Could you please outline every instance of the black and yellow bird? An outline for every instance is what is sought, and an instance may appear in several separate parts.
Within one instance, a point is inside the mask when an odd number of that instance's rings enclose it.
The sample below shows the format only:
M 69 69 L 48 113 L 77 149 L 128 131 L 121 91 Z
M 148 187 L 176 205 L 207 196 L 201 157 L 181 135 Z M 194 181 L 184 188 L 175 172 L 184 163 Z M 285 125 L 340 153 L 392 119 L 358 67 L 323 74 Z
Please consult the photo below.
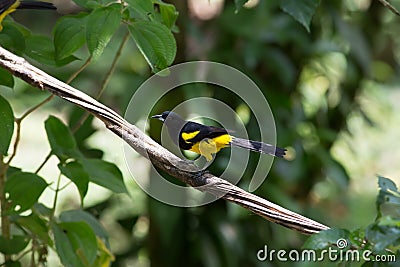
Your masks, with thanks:
M 186 121 L 183 119 L 176 113 L 170 111 L 166 111 L 161 114 L 152 116 L 152 118 L 158 119 L 164 123 L 172 140 L 182 149 L 192 151 L 205 157 L 207 161 L 211 161 L 214 155 L 224 148 L 231 146 L 241 147 L 249 150 L 274 156 L 283 158 L 287 150 L 285 149 L 261 142 L 244 139 L 232 136 L 227 130 L 223 128 L 205 125 L 190 121 Z
M 2 30 L 2 26 L 1 24 L 4 18 L 9 14 L 13 12 L 18 9 L 56 9 L 56 8 L 52 3 L 39 1 L 30 1 L 10 0 L 0 0 L 0 31 Z

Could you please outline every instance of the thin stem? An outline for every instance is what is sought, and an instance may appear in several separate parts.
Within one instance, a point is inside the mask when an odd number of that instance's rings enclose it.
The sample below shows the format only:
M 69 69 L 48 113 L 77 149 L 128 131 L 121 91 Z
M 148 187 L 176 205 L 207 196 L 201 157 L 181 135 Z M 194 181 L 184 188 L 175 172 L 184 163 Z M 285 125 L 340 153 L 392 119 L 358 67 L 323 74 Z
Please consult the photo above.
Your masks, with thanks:
M 58 196 L 60 191 L 61 175 L 61 171 L 58 176 L 56 186 L 55 195 L 53 203 L 52 211 L 50 216 L 49 223 L 49 225 L 54 218 L 55 212 L 55 211 L 58 199 Z
M 102 83 L 101 88 L 96 96 L 97 101 L 99 99 L 100 99 L 112 76 L 116 68 L 118 60 L 120 59 L 122 52 L 122 51 L 126 44 L 128 40 L 130 35 L 128 31 L 123 38 L 123 39 L 117 51 L 113 61 L 110 68 L 105 77 Z
M 68 181 L 65 185 L 60 188 L 59 191 L 61 191 L 65 189 L 67 187 L 72 183 L 72 181 Z
M 13 151 L 10 156 L 7 162 L 5 163 L 7 167 L 10 165 L 13 159 L 16 155 L 16 152 L 19 144 L 21 132 L 21 126 L 22 122 L 28 115 L 32 113 L 39 108 L 48 102 L 53 98 L 54 98 L 54 95 L 51 95 L 33 107 L 27 110 L 20 118 L 16 118 L 15 120 L 16 126 L 16 138 L 13 145 Z
M 45 99 L 41 102 L 39 103 L 35 106 L 27 110 L 19 119 L 21 122 L 24 119 L 30 114 L 48 102 L 55 97 L 53 96 L 55 95 L 51 95 Z
M 122 41 L 117 51 L 110 68 L 107 73 L 95 98 L 96 100 L 100 99 L 106 88 L 116 68 L 118 60 L 120 59 L 122 52 L 123 49 L 127 42 L 129 38 L 129 32 L 127 32 Z M 77 122 L 72 129 L 72 132 L 76 132 L 83 124 L 90 115 L 90 113 L 86 112 Z
M 7 206 L 7 202 L 4 190 L 6 179 L 6 175 L 7 167 L 8 166 L 3 163 L 4 158 L 3 156 L 0 162 L 0 193 L 1 223 L 1 229 L 2 237 L 8 239 L 10 238 L 10 223 L 8 215 L 6 214 Z M 4 253 L 4 258 L 5 262 L 6 262 L 11 259 L 11 255 L 5 254 Z
M 30 267 L 35 267 L 35 251 L 36 241 L 34 238 L 32 241 L 32 251 L 30 261 Z
M 21 259 L 26 255 L 31 252 L 32 252 L 32 249 L 29 249 L 25 251 L 16 258 L 15 261 L 19 261 Z M 0 264 L 1 267 L 3 265 L 1 264 Z
M 91 62 L 92 58 L 90 55 L 87 60 L 85 62 L 77 71 L 72 74 L 66 82 L 66 84 L 68 84 L 72 82 Z
M 13 149 L 13 151 L 8 160 L 5 164 L 7 167 L 7 169 L 13 159 L 16 155 L 17 148 L 20 140 L 21 128 L 21 119 L 17 119 L 15 120 L 16 124 L 16 138 L 14 142 Z
M 50 158 L 52 155 L 51 150 L 46 157 L 38 168 L 35 172 L 35 174 L 38 174 L 39 172 L 44 166 Z

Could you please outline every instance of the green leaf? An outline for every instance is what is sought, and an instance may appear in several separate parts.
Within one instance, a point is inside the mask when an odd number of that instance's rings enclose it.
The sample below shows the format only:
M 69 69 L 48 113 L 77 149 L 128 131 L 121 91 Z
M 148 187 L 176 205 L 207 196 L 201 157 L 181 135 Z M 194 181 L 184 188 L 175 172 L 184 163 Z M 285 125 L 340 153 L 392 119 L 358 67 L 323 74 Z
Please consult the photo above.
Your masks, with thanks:
M 152 21 L 138 21 L 129 26 L 129 30 L 132 36 L 135 41 L 137 46 L 154 72 L 159 71 L 171 65 L 175 57 L 176 53 L 176 43 L 174 38 L 172 34 L 168 28 L 164 25 L 158 22 Z
M 159 0 L 155 0 L 154 3 L 157 4 L 158 4 L 161 16 L 164 24 L 170 29 L 172 29 L 175 24 L 177 18 L 179 13 L 176 10 L 176 9 L 174 5 L 167 3 L 162 2 L 164 1 Z
M 144 20 L 149 20 L 152 15 L 154 15 L 154 10 L 152 0 L 126 0 L 130 13 L 130 15 L 132 18 Z
M 397 188 L 396 184 L 391 180 L 387 178 L 379 176 L 378 177 L 378 183 L 380 190 L 377 198 L 376 203 L 378 209 L 379 217 L 384 215 L 387 213 L 396 214 L 397 214 L 398 217 L 400 213 L 400 193 Z M 383 212 L 382 206 L 385 205 L 385 212 Z
M 48 65 L 55 65 L 55 55 L 54 46 L 51 40 L 46 36 L 41 36 L 35 35 L 27 38 L 26 41 L 27 49 L 25 50 L 25 54 L 29 57 L 41 63 Z
M 33 208 L 34 213 L 35 213 L 42 217 L 46 217 L 50 218 L 52 216 L 53 212 L 54 211 L 50 208 L 41 203 L 36 203 Z
M 4 254 L 15 254 L 21 252 L 28 244 L 30 240 L 27 236 L 17 235 L 13 235 L 10 239 L 0 236 L 0 252 Z
M 0 154 L 7 155 L 7 153 L 12 137 L 14 129 L 14 117 L 12 109 L 10 105 L 7 100 L 0 95 L 0 133 L 1 131 L 0 138 Z
M 378 183 L 380 190 L 388 192 L 392 191 L 394 192 L 398 192 L 396 184 L 391 180 L 387 178 L 380 176 L 378 176 Z
M 90 181 L 94 183 L 104 187 L 116 193 L 127 193 L 127 190 L 123 181 L 122 173 L 115 164 L 98 159 L 82 159 L 81 162 L 84 168 L 89 175 Z
M 22 172 L 18 172 L 9 177 L 5 184 L 4 192 L 8 194 L 7 200 L 10 202 L 9 208 L 16 212 L 20 213 L 29 209 L 35 204 L 40 196 L 44 190 L 48 185 L 44 179 L 37 175 L 33 173 Z
M 297 21 L 305 27 L 308 32 L 310 31 L 310 25 L 312 18 L 316 11 L 316 10 L 320 3 L 320 0 L 280 0 L 280 6 L 282 10 L 290 15 Z
M 2 68 L 0 68 L 0 85 L 6 86 L 10 88 L 13 88 L 14 86 L 14 79 L 12 74 L 8 71 Z
M 27 216 L 20 216 L 16 219 L 16 223 L 20 226 L 22 226 L 25 230 L 29 230 L 29 232 L 37 237 L 42 241 L 50 246 L 52 246 L 53 245 L 52 240 L 49 235 L 49 230 L 47 226 L 47 222 L 36 214 L 33 213 Z
M 15 173 L 23 171 L 21 170 L 23 169 L 19 168 L 13 166 L 9 166 L 7 170 L 7 176 L 10 176 L 14 174 Z
M 120 25 L 121 21 L 121 4 L 113 4 L 109 6 L 96 9 L 93 12 L 89 14 L 86 27 L 86 35 L 87 45 L 90 53 L 94 58 L 98 58 L 102 54 L 104 49 L 107 45 L 112 37 L 115 33 Z
M 22 264 L 18 261 L 9 260 L 5 262 L 5 267 L 22 267 Z
M 97 219 L 89 213 L 82 210 L 69 210 L 61 213 L 59 217 L 61 222 L 76 222 L 83 221 L 87 223 L 91 228 L 96 235 L 97 236 L 104 239 L 108 239 L 108 235 L 104 228 L 103 227 Z
M 25 31 L 23 27 L 13 22 L 9 21 L 5 21 L 3 24 L 4 24 L 3 30 L 1 31 L 0 38 L 0 45 L 9 50 L 19 55 L 25 50 L 25 43 L 26 45 L 25 38 L 30 35 L 30 31 Z
M 106 267 L 107 266 L 111 266 L 111 262 L 115 260 L 115 258 L 111 251 L 109 249 L 105 244 L 100 238 L 97 238 L 98 249 L 98 253 L 94 264 L 92 265 L 93 267 L 102 266 Z
M 53 43 L 47 36 L 40 36 L 37 35 L 26 38 L 27 43 L 26 46 L 25 54 L 29 57 L 37 61 L 46 65 L 58 66 L 65 65 L 77 59 L 76 57 L 72 56 L 65 57 L 61 60 L 56 60 L 55 55 L 55 51 Z
M 86 111 L 81 108 L 77 107 L 73 107 L 69 115 L 68 125 L 71 129 L 77 127 L 78 123 L 80 127 L 74 132 L 75 139 L 77 142 L 78 146 L 83 146 L 85 142 L 92 134 L 96 132 L 96 130 L 93 126 L 93 120 L 94 116 L 89 116 L 83 123 L 80 121 L 83 115 L 84 116 L 86 112 Z
M 77 158 L 81 157 L 81 155 L 77 148 L 76 142 L 69 128 L 64 125 L 59 119 L 53 116 L 49 116 L 49 118 L 45 122 L 45 127 L 48 139 L 53 153 L 59 157 L 61 161 L 70 158 Z
M 376 252 L 384 252 L 390 245 L 395 247 L 400 246 L 400 228 L 391 226 L 384 225 L 380 225 L 376 223 L 367 227 L 365 232 L 365 236 L 369 243 L 373 244 L 373 250 Z
M 70 179 L 77 187 L 80 194 L 82 203 L 88 189 L 89 177 L 82 165 L 79 162 L 73 161 L 64 165 L 63 163 L 58 164 L 58 168 L 60 169 L 61 173 Z
M 322 231 L 318 233 L 314 234 L 307 239 L 302 248 L 305 249 L 311 249 L 318 250 L 325 249 L 333 245 L 337 245 L 339 248 L 344 249 L 349 246 L 348 242 L 349 238 L 349 233 L 347 230 L 341 229 L 330 229 Z M 341 241 L 346 242 L 341 244 L 346 244 L 345 246 L 341 247 L 339 246 L 339 242 L 343 242 Z
M 89 116 L 83 123 L 80 121 L 82 117 L 87 112 L 82 109 L 78 107 L 74 107 L 71 111 L 68 123 L 69 127 L 72 128 L 76 127 L 79 122 L 80 127 L 73 134 L 80 152 L 85 156 L 89 158 L 102 158 L 103 154 L 103 150 L 96 149 L 88 146 L 87 140 L 91 135 L 97 131 L 97 129 L 93 127 L 93 122 L 94 116 Z
M 56 60 L 61 60 L 71 55 L 85 44 L 85 28 L 87 17 L 87 13 L 81 13 L 75 16 L 65 16 L 60 19 L 55 26 L 54 33 L 53 31 L 54 39 L 54 43 L 56 55 Z
M 97 242 L 96 237 L 92 230 L 87 223 L 83 222 L 64 222 L 57 224 L 53 225 L 53 229 L 56 248 L 58 254 L 62 263 L 66 266 L 71 266 L 78 267 L 89 266 L 93 264 L 95 260 L 97 252 Z
M 93 9 L 97 7 L 101 6 L 99 2 L 94 0 L 73 0 L 77 5 L 82 7 L 85 8 L 89 9 Z

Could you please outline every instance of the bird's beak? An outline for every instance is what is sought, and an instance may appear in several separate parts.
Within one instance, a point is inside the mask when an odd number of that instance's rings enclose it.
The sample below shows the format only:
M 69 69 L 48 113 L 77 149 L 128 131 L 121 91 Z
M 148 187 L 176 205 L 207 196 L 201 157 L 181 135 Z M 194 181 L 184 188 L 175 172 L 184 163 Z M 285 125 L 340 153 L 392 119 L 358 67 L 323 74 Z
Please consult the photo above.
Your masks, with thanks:
M 155 115 L 151 116 L 151 118 L 153 118 L 163 121 L 162 115 Z

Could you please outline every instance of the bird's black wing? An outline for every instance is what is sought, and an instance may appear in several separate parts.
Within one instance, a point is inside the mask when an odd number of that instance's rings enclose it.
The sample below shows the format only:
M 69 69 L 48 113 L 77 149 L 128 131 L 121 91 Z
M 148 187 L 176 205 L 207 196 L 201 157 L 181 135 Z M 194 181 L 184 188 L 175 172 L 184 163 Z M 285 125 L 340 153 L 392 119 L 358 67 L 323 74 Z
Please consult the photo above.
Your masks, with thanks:
M 0 14 L 4 13 L 7 9 L 8 9 L 14 4 L 16 0 L 3 0 L 5 1 L 0 1 Z
M 56 8 L 53 4 L 48 2 L 34 1 L 21 1 L 19 7 L 18 5 L 18 9 L 56 9 Z M 10 2 L 14 2 L 16 1 L 12 1 Z
M 225 129 L 219 127 L 209 126 L 208 126 L 193 122 L 189 122 L 184 125 L 184 126 L 181 131 L 181 133 L 189 133 L 198 132 L 197 134 L 190 139 L 187 139 L 186 142 L 195 143 L 199 142 L 204 139 L 209 138 L 211 139 L 228 133 Z

